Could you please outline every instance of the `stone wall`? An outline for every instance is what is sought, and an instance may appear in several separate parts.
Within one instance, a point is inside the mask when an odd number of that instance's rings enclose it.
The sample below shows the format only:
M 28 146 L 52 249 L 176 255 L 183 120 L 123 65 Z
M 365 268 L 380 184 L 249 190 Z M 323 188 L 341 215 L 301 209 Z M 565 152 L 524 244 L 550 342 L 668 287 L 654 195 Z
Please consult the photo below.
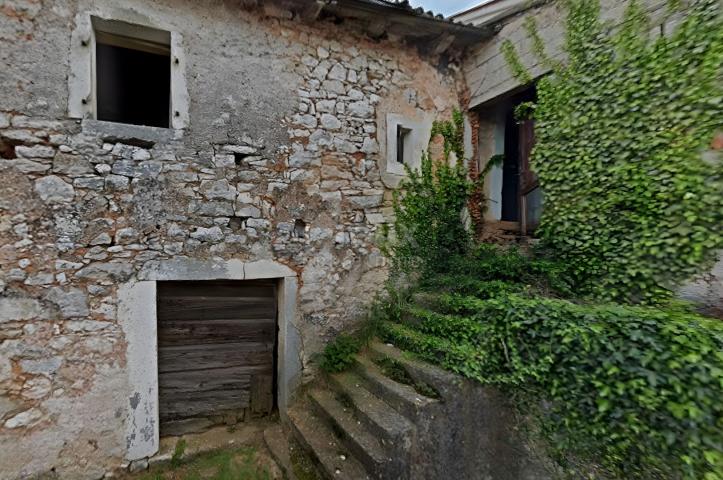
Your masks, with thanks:
M 457 103 L 455 78 L 398 41 L 373 41 L 330 23 L 303 24 L 244 11 L 236 2 L 68 0 L 44 3 L 33 0 L 12 0 L 0 8 L 0 233 L 0 478 L 15 479 L 50 472 L 61 478 L 97 478 L 122 464 L 131 440 L 124 433 L 133 398 L 128 395 L 127 353 L 130 347 L 118 320 L 118 289 L 160 262 L 171 259 L 254 262 L 268 259 L 296 271 L 299 285 L 295 322 L 303 343 L 303 364 L 334 334 L 349 329 L 386 277 L 385 261 L 376 243 L 391 196 L 379 170 L 385 115 L 391 112 L 448 117 Z M 70 45 L 77 15 L 90 11 L 119 12 L 182 34 L 189 99 L 189 127 L 184 130 L 150 129 L 68 118 L 68 77 L 72 71 Z

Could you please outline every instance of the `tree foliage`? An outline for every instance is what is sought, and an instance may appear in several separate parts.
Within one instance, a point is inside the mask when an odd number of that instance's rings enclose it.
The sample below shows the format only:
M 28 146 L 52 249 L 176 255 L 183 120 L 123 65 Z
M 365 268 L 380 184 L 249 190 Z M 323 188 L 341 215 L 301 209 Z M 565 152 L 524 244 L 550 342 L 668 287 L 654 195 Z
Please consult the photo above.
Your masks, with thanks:
M 715 259 L 715 252 L 723 246 L 723 163 L 719 155 L 704 154 L 723 118 L 723 22 L 718 0 L 696 0 L 686 8 L 684 21 L 670 34 L 651 39 L 649 20 L 636 2 L 630 3 L 620 28 L 612 31 L 599 17 L 598 0 L 568 0 L 566 51 L 568 57 L 564 65 L 542 58 L 553 70 L 537 83 L 538 99 L 534 108 L 537 142 L 531 159 L 545 195 L 545 208 L 539 232 L 545 245 L 568 266 L 567 272 L 579 293 L 606 300 L 653 303 L 665 299 L 678 284 L 703 271 Z M 513 46 L 508 41 L 502 48 L 513 72 L 523 83 L 532 79 L 517 57 Z M 525 24 L 534 44 L 536 30 L 532 21 Z

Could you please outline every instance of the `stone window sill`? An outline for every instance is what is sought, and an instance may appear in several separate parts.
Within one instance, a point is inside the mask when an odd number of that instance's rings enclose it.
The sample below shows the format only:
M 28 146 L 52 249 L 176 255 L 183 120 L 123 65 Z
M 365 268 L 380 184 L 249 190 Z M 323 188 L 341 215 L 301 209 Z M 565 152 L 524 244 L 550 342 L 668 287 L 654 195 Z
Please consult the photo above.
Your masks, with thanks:
M 141 146 L 148 148 L 158 143 L 165 143 L 175 139 L 181 139 L 184 130 L 127 124 L 89 119 L 82 120 L 82 132 L 87 135 L 100 137 L 105 141 L 111 143 L 118 142 Z

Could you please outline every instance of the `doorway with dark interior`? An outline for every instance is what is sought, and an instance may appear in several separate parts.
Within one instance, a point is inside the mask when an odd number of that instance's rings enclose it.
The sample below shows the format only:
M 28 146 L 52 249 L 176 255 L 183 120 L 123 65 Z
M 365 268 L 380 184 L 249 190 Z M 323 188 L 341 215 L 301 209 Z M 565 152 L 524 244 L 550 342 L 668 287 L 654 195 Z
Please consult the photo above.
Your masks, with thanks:
M 537 177 L 531 166 L 531 156 L 535 141 L 534 126 L 534 120 L 524 115 L 518 107 L 528 102 L 534 102 L 536 98 L 536 92 L 533 86 L 511 96 L 503 101 L 500 105 L 504 120 L 504 156 L 502 164 L 501 221 L 506 222 L 513 222 L 519 225 L 519 234 L 526 235 L 532 232 L 538 226 L 542 210 L 542 194 Z

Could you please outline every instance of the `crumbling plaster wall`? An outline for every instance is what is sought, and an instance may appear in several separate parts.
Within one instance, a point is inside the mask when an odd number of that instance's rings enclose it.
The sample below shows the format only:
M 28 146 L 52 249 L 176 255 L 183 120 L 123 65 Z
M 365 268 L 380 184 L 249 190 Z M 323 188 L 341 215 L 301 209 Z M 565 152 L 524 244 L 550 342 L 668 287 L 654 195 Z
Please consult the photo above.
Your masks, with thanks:
M 299 286 L 295 322 L 304 345 L 304 363 L 332 335 L 348 328 L 385 279 L 386 264 L 376 242 L 391 196 L 379 172 L 381 118 L 401 106 L 407 114 L 448 117 L 457 102 L 455 79 L 396 40 L 376 42 L 329 23 L 307 25 L 244 11 L 236 2 L 69 0 L 49 2 L 10 0 L 0 8 L 0 244 L 0 478 L 15 479 L 50 472 L 61 478 L 97 478 L 123 463 L 128 447 L 124 424 L 131 401 L 126 367 L 127 341 L 117 317 L 119 285 L 133 282 L 153 264 L 170 259 L 252 262 L 267 259 L 287 266 L 297 273 Z M 120 10 L 181 34 L 190 104 L 188 128 L 182 131 L 140 129 L 67 118 L 71 40 L 77 14 Z M 123 139 L 140 132 L 153 141 L 145 145 Z

